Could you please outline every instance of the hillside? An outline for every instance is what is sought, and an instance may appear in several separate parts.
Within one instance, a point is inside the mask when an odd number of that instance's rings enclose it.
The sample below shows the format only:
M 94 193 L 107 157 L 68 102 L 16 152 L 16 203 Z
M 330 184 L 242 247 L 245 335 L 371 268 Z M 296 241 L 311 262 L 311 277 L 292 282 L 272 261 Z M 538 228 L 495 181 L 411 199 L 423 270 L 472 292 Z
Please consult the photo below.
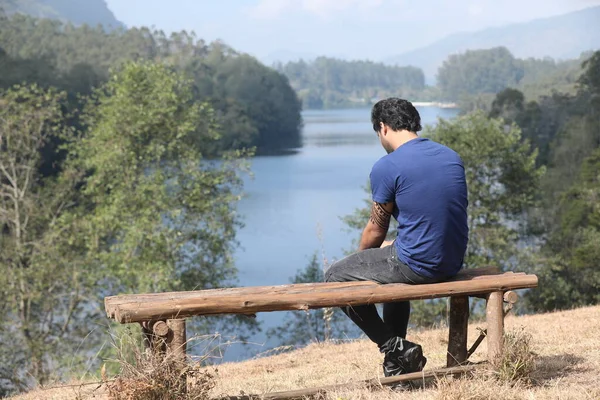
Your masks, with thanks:
M 327 57 L 319 57 L 312 61 L 306 62 L 302 60 L 283 64 L 279 63 L 274 66 L 276 70 L 286 76 L 302 101 L 305 109 L 337 108 L 369 105 L 374 97 L 383 98 L 396 95 L 412 98 L 416 94 L 421 94 L 425 88 L 425 79 L 422 69 L 409 66 L 393 66 L 365 61 L 349 61 Z
M 109 8 L 104 0 L 0 0 L 0 8 L 10 15 L 14 13 L 23 13 L 38 18 L 58 19 L 64 22 L 70 22 L 76 25 L 87 24 L 93 26 L 100 24 L 107 28 L 112 27 L 112 28 L 125 27 L 125 25 L 117 19 Z
M 559 16 L 535 20 L 528 22 L 487 29 L 475 32 L 466 32 L 450 35 L 427 46 L 386 59 L 386 62 L 399 65 L 413 65 L 423 69 L 428 82 L 433 82 L 438 68 L 449 55 L 467 50 L 484 49 L 499 46 L 506 46 L 516 58 L 522 58 L 533 57 L 537 58 L 550 57 L 558 59 L 578 58 L 582 52 L 600 48 L 600 30 L 597 25 L 600 20 L 600 6 L 597 6 Z
M 371 391 L 364 389 L 346 390 L 327 394 L 326 399 L 361 399 L 365 400 L 386 399 L 506 399 L 600 399 L 600 352 L 598 348 L 598 338 L 600 334 L 600 306 L 567 311 L 519 317 L 509 316 L 506 320 L 506 332 L 523 330 L 533 336 L 532 350 L 536 358 L 536 369 L 533 374 L 533 383 L 529 385 L 519 384 L 515 386 L 490 381 L 482 372 L 472 377 L 427 384 L 424 389 L 399 394 L 385 389 Z M 382 357 L 370 342 L 360 340 L 339 344 L 314 344 L 300 350 L 238 363 L 228 363 L 220 365 L 216 374 L 216 385 L 211 392 L 211 399 L 223 394 L 260 393 L 333 384 L 341 384 L 382 375 L 380 362 Z M 422 344 L 429 360 L 426 369 L 438 368 L 444 365 L 446 357 L 447 329 L 437 329 L 409 334 L 409 339 Z M 13 400 L 54 399 L 106 399 L 104 389 L 95 385 L 34 391 L 25 395 L 14 397 Z M 480 361 L 486 354 L 485 340 L 473 356 L 471 361 Z M 469 343 L 478 335 L 476 328 L 485 324 L 470 324 Z

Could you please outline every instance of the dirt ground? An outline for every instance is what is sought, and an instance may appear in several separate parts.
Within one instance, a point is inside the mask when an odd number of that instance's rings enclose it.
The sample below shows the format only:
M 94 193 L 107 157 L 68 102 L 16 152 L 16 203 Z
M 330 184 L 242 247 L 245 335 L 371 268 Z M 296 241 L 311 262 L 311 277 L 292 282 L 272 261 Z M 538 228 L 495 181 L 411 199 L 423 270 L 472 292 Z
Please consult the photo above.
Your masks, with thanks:
M 519 317 L 511 316 L 506 318 L 506 332 L 522 330 L 532 335 L 532 350 L 535 355 L 535 367 L 530 384 L 518 384 L 498 382 L 489 378 L 489 373 L 477 373 L 473 376 L 454 379 L 444 379 L 427 383 L 422 389 L 400 392 L 394 392 L 386 388 L 370 389 L 361 388 L 328 392 L 326 398 L 331 400 L 360 399 L 438 399 L 443 400 L 462 399 L 600 399 L 600 306 L 567 311 Z M 301 349 L 277 355 L 235 363 L 220 364 L 217 370 L 211 369 L 216 375 L 215 386 L 209 394 L 214 398 L 225 395 L 256 394 L 335 384 L 346 384 L 360 380 L 383 376 L 381 368 L 382 356 L 373 344 L 366 340 L 357 340 L 336 344 L 313 344 Z M 102 384 L 85 384 L 73 383 L 67 387 L 43 388 L 12 398 L 13 400 L 88 399 L 107 399 L 106 391 Z M 447 328 L 409 333 L 408 339 L 422 345 L 428 361 L 426 370 L 444 367 L 446 359 Z M 486 353 L 486 340 L 482 344 L 472 357 L 472 361 L 484 361 Z M 486 325 L 482 322 L 469 325 L 469 344 L 478 336 L 477 328 Z

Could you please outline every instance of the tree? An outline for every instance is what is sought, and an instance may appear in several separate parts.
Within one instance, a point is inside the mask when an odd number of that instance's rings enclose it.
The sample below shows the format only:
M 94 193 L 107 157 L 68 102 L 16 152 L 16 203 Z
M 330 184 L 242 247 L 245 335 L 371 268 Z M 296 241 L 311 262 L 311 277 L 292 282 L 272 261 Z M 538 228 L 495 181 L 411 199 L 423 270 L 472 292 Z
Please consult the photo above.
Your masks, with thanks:
M 535 310 L 544 311 L 569 308 L 600 303 L 600 272 L 597 267 L 600 260 L 600 206 L 600 149 L 596 149 L 593 154 L 583 161 L 579 177 L 570 188 L 561 195 L 558 207 L 558 226 L 551 235 L 544 249 L 545 263 L 539 265 L 536 272 L 540 277 L 540 289 L 527 294 L 527 302 Z
M 542 253 L 545 258 L 545 263 L 538 265 L 536 271 L 540 277 L 542 289 L 528 293 L 527 298 L 529 305 L 536 310 L 551 310 L 598 303 L 600 299 L 598 292 L 600 285 L 600 276 L 597 271 L 597 265 L 600 260 L 600 255 L 597 250 L 600 235 L 599 214 L 597 205 L 600 192 L 600 149 L 600 115 L 598 111 L 600 104 L 600 52 L 595 52 L 583 65 L 584 71 L 579 80 L 579 89 L 572 101 L 572 111 L 570 117 L 565 123 L 561 134 L 554 143 L 548 175 L 543 184 L 544 195 L 542 205 L 535 215 L 543 235 L 544 242 Z
M 300 146 L 301 104 L 286 78 L 282 75 L 265 67 L 252 57 L 247 55 L 235 55 L 227 58 L 223 52 L 232 50 L 228 48 L 222 49 L 216 46 L 212 51 L 207 60 L 207 64 L 212 72 L 213 96 L 219 99 L 232 99 L 243 108 L 243 115 L 252 120 L 255 132 L 246 127 L 240 132 L 233 132 L 237 137 L 243 132 L 243 136 L 247 136 L 249 140 L 244 141 L 248 145 L 256 145 L 259 152 L 266 152 Z M 234 128 L 241 125 L 232 117 L 224 119 L 224 125 Z M 222 53 L 214 55 L 217 51 Z M 228 104 L 221 102 L 217 104 Z
M 455 150 L 463 159 L 468 188 L 469 204 L 468 212 L 469 232 L 469 243 L 465 260 L 465 268 L 471 268 L 495 265 L 508 270 L 513 266 L 512 258 L 517 254 L 517 241 L 525 223 L 522 218 L 523 214 L 535 201 L 535 196 L 544 168 L 535 166 L 537 151 L 531 149 L 529 143 L 521 141 L 521 130 L 514 124 L 505 129 L 504 121 L 499 119 L 488 119 L 481 111 L 459 118 L 452 121 L 439 120 L 435 128 L 426 129 L 425 135 Z
M 548 165 L 550 161 L 551 144 L 558 137 L 567 121 L 574 114 L 572 96 L 556 93 L 549 96 L 542 96 L 536 101 L 526 102 L 524 94 L 519 90 L 508 88 L 496 95 L 489 113 L 489 118 L 502 118 L 508 125 L 515 123 L 521 128 L 523 140 L 529 141 L 538 151 L 537 165 Z
M 72 151 L 77 155 L 75 162 L 90 172 L 81 189 L 85 200 L 74 216 L 80 221 L 84 232 L 91 264 L 106 284 L 101 292 L 179 290 L 215 287 L 235 276 L 231 258 L 236 229 L 241 223 L 232 210 L 240 195 L 241 181 L 239 175 L 242 166 L 237 159 L 238 153 L 219 163 L 203 160 L 203 148 L 219 138 L 212 108 L 206 103 L 193 101 L 190 82 L 166 66 L 148 63 L 128 63 L 118 72 L 113 74 L 103 90 L 99 91 L 86 110 L 85 121 L 90 130 Z
M 419 96 L 423 95 L 425 87 L 425 80 L 423 70 L 410 66 L 389 66 L 382 63 L 375 63 L 368 61 L 348 61 L 325 57 L 319 57 L 313 61 L 309 62 L 302 60 L 275 65 L 276 69 L 288 78 L 292 86 L 299 94 L 305 108 L 328 108 L 369 104 L 373 97 L 385 97 L 401 95 L 407 97 Z
M 504 46 L 483 50 L 469 50 L 462 54 L 451 55 L 438 70 L 437 81 L 444 97 L 449 100 L 459 100 L 462 95 L 473 95 L 485 93 L 497 93 L 507 87 L 517 85 L 524 74 L 523 67 Z
M 224 127 L 220 139 L 204 149 L 205 156 L 219 157 L 226 150 L 257 147 L 260 152 L 277 151 L 300 145 L 301 104 L 285 76 L 263 65 L 251 56 L 240 53 L 219 41 L 208 44 L 185 31 L 174 33 L 167 37 L 164 32 L 141 28 L 107 31 L 101 27 L 91 28 L 87 26 L 76 27 L 59 21 L 41 20 L 18 14 L 8 17 L 0 14 L 0 69 L 0 87 L 24 81 L 38 84 L 43 87 L 55 86 L 68 92 L 70 98 L 77 99 L 77 94 L 89 95 L 92 89 L 108 81 L 110 68 L 119 68 L 124 62 L 147 60 L 166 64 L 193 77 L 193 96 L 195 100 L 210 103 L 215 112 L 216 120 Z M 74 108 L 81 105 L 75 102 Z
M 267 336 L 276 338 L 280 340 L 280 345 L 302 346 L 314 342 L 322 342 L 337 338 L 344 336 L 351 336 L 354 329 L 350 325 L 349 320 L 345 314 L 338 308 L 326 308 L 317 310 L 295 311 L 287 314 L 283 321 L 283 325 L 276 328 L 272 328 L 267 331 Z M 313 255 L 309 263 L 304 269 L 299 271 L 291 281 L 293 283 L 311 283 L 324 281 L 324 272 L 322 267 L 319 263 L 316 254 Z
M 205 159 L 204 150 L 218 140 L 220 133 L 210 103 L 194 101 L 191 82 L 166 65 L 141 62 L 125 64 L 94 97 L 86 110 L 84 121 L 89 128 L 85 137 L 71 150 L 76 156 L 74 163 L 89 172 L 82 186 L 83 202 L 72 215 L 80 229 L 79 239 L 85 247 L 88 267 L 92 269 L 97 279 L 96 294 L 100 298 L 110 294 L 205 289 L 233 285 L 237 272 L 233 264 L 236 231 L 242 224 L 234 209 L 241 196 L 241 174 L 246 168 L 240 152 L 234 151 L 217 161 Z M 236 322 L 243 321 L 250 330 L 256 327 L 255 323 L 241 318 L 229 317 L 224 319 L 197 319 L 191 328 L 200 333 L 215 331 L 221 322 L 227 331 L 241 326 Z
M 86 269 L 82 267 L 80 255 L 72 242 L 74 231 L 72 225 L 63 219 L 77 201 L 76 184 L 82 176 L 81 171 L 69 169 L 56 176 L 45 176 L 40 172 L 43 148 L 53 140 L 67 140 L 73 136 L 67 126 L 63 109 L 66 94 L 34 86 L 15 87 L 0 94 L 0 289 L 2 318 L 0 322 L 0 340 L 3 344 L 0 350 L 0 391 L 23 390 L 33 380 L 40 384 L 47 382 L 53 375 L 63 372 L 62 365 L 55 360 L 62 354 L 70 354 L 87 332 L 80 331 L 71 323 L 76 319 L 85 319 L 89 313 L 84 306 L 91 289 Z

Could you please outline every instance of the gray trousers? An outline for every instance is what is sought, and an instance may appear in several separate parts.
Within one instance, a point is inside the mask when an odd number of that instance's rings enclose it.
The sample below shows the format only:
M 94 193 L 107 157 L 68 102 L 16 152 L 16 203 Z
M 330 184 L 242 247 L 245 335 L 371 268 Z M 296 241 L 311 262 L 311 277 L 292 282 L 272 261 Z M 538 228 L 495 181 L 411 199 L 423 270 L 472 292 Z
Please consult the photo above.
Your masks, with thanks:
M 429 278 L 417 274 L 408 266 L 399 260 L 394 244 L 383 248 L 369 249 L 352 254 L 332 264 L 325 273 L 325 282 L 372 281 L 382 284 L 393 283 L 421 284 L 432 283 L 446 280 L 442 278 Z M 383 305 L 383 320 L 379 315 L 375 305 L 348 306 L 341 308 L 361 330 L 374 342 L 381 348 L 383 344 L 391 338 L 397 336 L 405 339 L 410 315 L 410 301 L 387 303 Z

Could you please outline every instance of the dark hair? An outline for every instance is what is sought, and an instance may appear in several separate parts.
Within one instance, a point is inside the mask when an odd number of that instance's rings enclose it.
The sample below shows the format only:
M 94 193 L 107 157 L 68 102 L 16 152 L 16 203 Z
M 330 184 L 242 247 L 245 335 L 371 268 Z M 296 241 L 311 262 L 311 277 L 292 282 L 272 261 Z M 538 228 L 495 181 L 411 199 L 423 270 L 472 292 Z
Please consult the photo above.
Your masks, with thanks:
M 406 130 L 415 133 L 422 129 L 420 122 L 420 115 L 412 103 L 406 100 L 398 98 L 388 98 L 378 102 L 372 107 L 371 119 L 375 132 L 380 132 L 380 123 L 382 122 L 395 131 Z

